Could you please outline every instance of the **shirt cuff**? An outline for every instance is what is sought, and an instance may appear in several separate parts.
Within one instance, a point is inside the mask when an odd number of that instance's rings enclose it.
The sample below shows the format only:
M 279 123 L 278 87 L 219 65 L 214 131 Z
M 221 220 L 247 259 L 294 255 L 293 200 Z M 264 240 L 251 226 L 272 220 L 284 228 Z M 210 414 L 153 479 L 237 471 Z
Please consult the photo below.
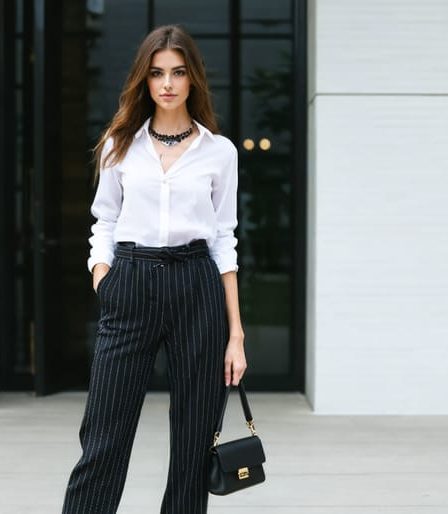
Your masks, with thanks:
M 99 253 L 99 252 L 94 255 L 90 256 L 87 261 L 87 266 L 90 273 L 93 273 L 93 267 L 98 263 L 104 263 L 110 266 L 111 267 L 113 263 L 114 259 L 114 254 L 113 252 L 109 252 Z
M 225 254 L 214 254 L 211 251 L 211 256 L 215 262 L 221 274 L 231 271 L 237 272 L 239 268 L 237 261 L 237 253 L 234 248 Z

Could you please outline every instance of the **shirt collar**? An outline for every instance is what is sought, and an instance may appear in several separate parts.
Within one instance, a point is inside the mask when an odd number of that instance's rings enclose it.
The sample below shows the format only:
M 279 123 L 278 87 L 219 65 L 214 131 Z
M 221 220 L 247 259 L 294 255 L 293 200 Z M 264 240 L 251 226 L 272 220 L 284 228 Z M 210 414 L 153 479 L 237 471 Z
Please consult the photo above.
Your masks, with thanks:
M 214 140 L 215 139 L 215 135 L 206 127 L 200 123 L 195 119 L 192 120 L 196 123 L 196 124 L 198 127 L 200 135 L 202 134 L 206 134 L 211 140 Z
M 134 138 L 139 138 L 143 132 L 144 131 L 146 131 L 148 134 L 148 130 L 147 130 L 150 118 L 149 116 L 145 121 L 135 133 L 134 136 Z
M 198 128 L 200 135 L 206 134 L 210 139 L 214 140 L 215 136 L 209 129 L 200 123 L 195 119 L 193 119 Z M 149 138 L 149 135 L 148 128 L 151 117 L 150 115 L 137 131 L 134 135 L 134 139 L 140 137 L 144 130 L 147 134 Z

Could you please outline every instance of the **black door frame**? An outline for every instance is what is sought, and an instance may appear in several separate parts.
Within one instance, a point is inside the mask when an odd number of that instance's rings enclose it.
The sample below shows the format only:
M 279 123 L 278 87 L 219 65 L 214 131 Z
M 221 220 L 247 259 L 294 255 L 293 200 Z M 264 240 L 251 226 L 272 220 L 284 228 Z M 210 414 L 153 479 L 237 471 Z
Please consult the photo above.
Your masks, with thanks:
M 15 317 L 14 256 L 13 247 L 15 239 L 14 226 L 14 187 L 16 131 L 15 122 L 15 96 L 14 81 L 10 78 L 15 76 L 14 53 L 15 37 L 15 10 L 14 3 L 10 0 L 0 0 L 0 146 L 0 165 L 2 172 L 2 177 L 0 189 L 0 236 L 2 244 L 0 255 L 0 312 L 1 320 L 0 343 L 0 389 L 6 389 L 19 385 L 14 382 L 12 347 L 11 343 L 15 336 L 15 328 L 14 321 Z
M 307 0 L 294 0 L 292 17 L 294 26 L 293 39 L 293 77 L 295 92 L 293 99 L 293 110 L 294 116 L 293 139 L 296 143 L 294 147 L 294 160 L 296 171 L 293 175 L 293 182 L 292 187 L 296 201 L 292 202 L 292 232 L 295 236 L 292 240 L 292 253 L 295 264 L 293 274 L 291 315 L 292 325 L 291 329 L 292 341 L 298 344 L 292 344 L 292 371 L 296 379 L 296 384 L 298 391 L 305 392 L 306 377 L 307 287 L 308 205 L 308 90 L 307 86 L 308 76 L 308 65 L 307 61 L 308 45 L 308 33 Z M 302 234 L 304 238 L 299 238 L 296 234 Z
M 61 255 L 60 251 L 61 231 L 61 149 L 61 36 L 62 3 L 55 4 L 47 0 L 34 0 L 34 20 L 33 135 L 33 152 L 34 162 L 32 186 L 33 190 L 33 249 L 34 309 L 33 330 L 35 393 L 39 396 L 59 391 L 62 371 L 60 365 L 62 361 L 61 343 L 63 339 L 62 314 L 62 296 L 61 281 L 53 277 L 61 277 Z

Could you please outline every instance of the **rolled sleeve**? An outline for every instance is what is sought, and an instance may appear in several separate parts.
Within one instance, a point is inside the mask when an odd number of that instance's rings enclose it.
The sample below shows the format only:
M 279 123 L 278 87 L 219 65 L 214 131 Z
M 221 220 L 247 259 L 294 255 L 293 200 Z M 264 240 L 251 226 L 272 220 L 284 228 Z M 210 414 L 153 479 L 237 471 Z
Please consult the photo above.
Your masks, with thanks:
M 235 229 L 237 226 L 237 198 L 238 176 L 238 153 L 235 146 L 231 144 L 230 158 L 226 162 L 219 177 L 213 184 L 212 200 L 216 214 L 217 230 L 217 235 L 215 240 L 210 249 L 210 255 L 214 259 L 221 274 L 230 271 L 238 271 L 237 256 L 236 246 L 238 241 L 234 234 Z
M 98 185 L 96 193 L 90 209 L 91 214 L 98 220 L 91 227 L 92 236 L 88 240 L 91 246 L 90 255 L 87 261 L 87 267 L 92 274 L 94 265 L 101 262 L 111 266 L 114 258 L 114 232 L 117 220 L 121 210 L 123 194 L 122 187 L 116 167 L 105 167 L 101 166 Z M 104 145 L 101 157 L 101 163 L 111 148 L 113 143 L 110 137 Z

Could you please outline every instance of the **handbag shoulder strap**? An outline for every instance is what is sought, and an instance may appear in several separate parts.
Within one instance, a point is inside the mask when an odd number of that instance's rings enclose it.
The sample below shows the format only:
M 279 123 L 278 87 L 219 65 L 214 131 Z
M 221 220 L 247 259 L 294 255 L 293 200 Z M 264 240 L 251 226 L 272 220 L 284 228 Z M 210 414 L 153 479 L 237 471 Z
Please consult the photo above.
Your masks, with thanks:
M 239 394 L 245 417 L 246 423 L 251 431 L 252 435 L 255 435 L 255 428 L 251 411 L 248 401 L 246 393 L 244 384 L 242 380 L 240 380 L 238 386 Z M 226 408 L 228 400 L 232 386 L 230 384 L 226 386 L 223 400 L 215 431 L 214 442 L 215 447 L 222 430 L 223 421 Z
M 244 383 L 241 379 L 238 385 L 238 386 L 240 397 L 240 398 L 244 413 L 246 421 L 248 422 L 253 421 L 252 413 L 251 412 L 246 393 Z

